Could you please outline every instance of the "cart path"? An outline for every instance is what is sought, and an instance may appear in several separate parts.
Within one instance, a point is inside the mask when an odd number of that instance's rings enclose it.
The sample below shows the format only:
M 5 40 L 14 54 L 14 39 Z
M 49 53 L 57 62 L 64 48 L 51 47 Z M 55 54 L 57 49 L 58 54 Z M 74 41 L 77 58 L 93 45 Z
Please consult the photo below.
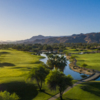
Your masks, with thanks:
M 95 73 L 95 74 L 87 78 L 77 82 L 73 84 L 73 87 L 79 84 L 81 84 L 81 83 L 89 81 L 94 80 L 100 76 L 100 73 L 98 72 Z M 57 100 L 55 99 L 59 98 L 60 94 L 58 92 L 58 94 L 54 96 L 47 100 Z M 64 92 L 63 95 L 65 93 L 72 88 L 72 87 L 68 87 Z

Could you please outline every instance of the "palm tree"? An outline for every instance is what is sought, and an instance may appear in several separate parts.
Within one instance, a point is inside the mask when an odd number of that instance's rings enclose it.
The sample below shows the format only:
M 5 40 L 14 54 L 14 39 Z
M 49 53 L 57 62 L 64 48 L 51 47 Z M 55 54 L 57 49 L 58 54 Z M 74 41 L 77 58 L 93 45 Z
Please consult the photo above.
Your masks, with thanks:
M 70 75 L 66 76 L 63 72 L 61 72 L 58 70 L 54 70 L 50 71 L 50 72 L 47 76 L 45 80 L 45 83 L 48 84 L 48 85 L 51 90 L 55 90 L 58 86 L 59 87 L 60 97 L 61 100 L 62 100 L 62 96 L 64 91 L 68 86 L 72 86 L 73 82 L 72 81 L 72 77 Z
M 49 72 L 45 67 L 41 66 L 37 67 L 34 67 L 29 73 L 27 79 L 35 80 L 33 79 L 35 79 L 39 88 L 40 92 L 42 88 L 42 82 L 44 82 L 45 78 Z
M 49 65 L 50 68 L 54 68 L 52 67 L 58 68 L 62 68 L 63 67 L 64 68 L 65 67 L 67 62 L 66 63 L 66 58 L 63 56 L 54 55 L 50 55 L 48 56 L 47 65 Z

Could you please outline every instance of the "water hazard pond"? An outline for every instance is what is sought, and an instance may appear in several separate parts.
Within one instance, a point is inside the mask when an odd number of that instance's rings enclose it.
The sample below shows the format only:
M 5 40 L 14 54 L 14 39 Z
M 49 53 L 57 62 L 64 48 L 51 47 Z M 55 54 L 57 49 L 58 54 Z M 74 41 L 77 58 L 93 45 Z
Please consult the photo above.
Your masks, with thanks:
M 82 75 L 85 75 L 83 74 L 81 74 L 70 69 L 69 65 L 70 63 L 68 59 L 67 61 L 67 65 L 65 67 L 63 71 L 65 75 L 69 75 L 70 74 L 73 78 L 74 80 L 78 80 L 82 79 Z M 40 61 L 44 62 L 46 65 L 46 63 L 48 59 L 47 55 L 46 54 L 42 54 L 40 55 L 46 57 L 44 59 L 40 59 Z M 89 75 L 87 75 L 85 74 L 88 78 Z M 65 55 L 65 57 L 66 57 L 66 56 Z

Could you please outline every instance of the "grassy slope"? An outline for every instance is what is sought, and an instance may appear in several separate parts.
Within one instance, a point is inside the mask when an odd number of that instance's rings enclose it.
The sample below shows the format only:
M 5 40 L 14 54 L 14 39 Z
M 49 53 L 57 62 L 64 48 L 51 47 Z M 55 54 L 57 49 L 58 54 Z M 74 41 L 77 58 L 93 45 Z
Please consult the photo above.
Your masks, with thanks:
M 0 90 L 4 91 L 5 90 L 9 91 L 10 93 L 15 92 L 18 94 L 21 99 L 22 100 L 40 100 L 41 97 L 41 100 L 46 100 L 52 96 L 52 95 L 57 93 L 59 91 L 53 91 L 51 92 L 44 83 L 43 88 L 44 89 L 46 89 L 42 92 L 39 92 L 37 86 L 32 83 L 25 83 L 25 78 L 27 74 L 32 68 L 33 67 L 37 67 L 40 63 L 39 59 L 43 57 L 29 54 L 31 53 L 22 52 L 24 51 L 8 50 L 0 50 L 0 67 L 1 65 L 0 70 Z
M 81 54 L 83 55 L 74 54 L 74 56 L 76 56 L 77 61 L 77 65 L 82 66 L 83 63 L 86 63 L 88 66 L 85 68 L 95 69 L 100 71 L 100 53 L 97 53 L 93 54 Z
M 63 95 L 63 99 L 66 100 L 100 100 L 100 82 L 91 81 L 93 82 L 84 83 L 74 87 Z
M 31 53 L 26 53 L 21 51 L 11 50 L 0 50 L 0 67 L 1 65 L 0 70 L 0 81 L 1 79 L 0 83 L 1 83 L 12 77 L 12 78 L 16 77 L 20 77 L 27 73 L 28 73 L 29 70 L 33 67 L 38 66 L 39 62 L 40 64 L 39 59 L 41 58 L 40 56 L 36 56 L 35 54 L 35 56 L 30 54 Z

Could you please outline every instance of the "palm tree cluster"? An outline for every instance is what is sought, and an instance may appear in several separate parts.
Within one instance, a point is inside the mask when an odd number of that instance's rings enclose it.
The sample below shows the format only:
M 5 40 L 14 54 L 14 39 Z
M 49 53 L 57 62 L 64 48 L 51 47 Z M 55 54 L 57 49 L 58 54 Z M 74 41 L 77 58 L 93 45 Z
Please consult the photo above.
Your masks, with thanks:
M 51 68 L 55 68 L 53 67 L 58 68 L 65 67 L 67 62 L 66 58 L 64 56 L 52 55 L 48 55 L 47 65 Z

